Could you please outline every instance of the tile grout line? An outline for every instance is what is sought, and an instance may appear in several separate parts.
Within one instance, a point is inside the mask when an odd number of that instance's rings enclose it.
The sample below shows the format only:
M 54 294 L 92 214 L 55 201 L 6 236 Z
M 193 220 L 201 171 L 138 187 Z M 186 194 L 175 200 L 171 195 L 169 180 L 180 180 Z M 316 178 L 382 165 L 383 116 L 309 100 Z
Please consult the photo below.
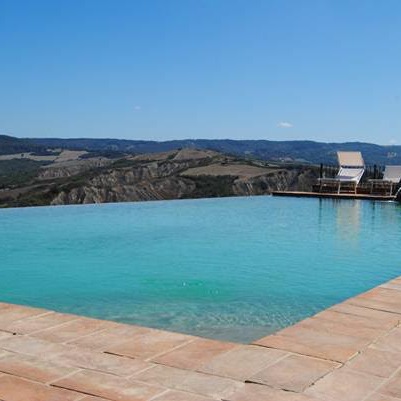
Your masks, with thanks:
M 248 379 L 243 380 L 227 376 L 223 376 L 219 374 L 213 373 L 209 373 L 202 371 L 198 370 L 210 363 L 212 361 L 209 361 L 203 365 L 199 368 L 193 371 L 193 372 L 200 373 L 208 375 L 213 376 L 224 378 L 241 382 L 246 383 Z M 286 350 L 287 354 L 282 356 L 276 360 L 268 363 L 260 370 L 259 370 L 253 374 L 252 375 L 252 376 L 264 370 L 265 369 L 270 367 L 279 362 L 280 362 L 291 355 L 294 355 L 294 353 L 287 351 Z M 234 352 L 233 351 L 235 350 L 231 350 L 226 353 Z
M 45 383 L 46 384 L 49 386 L 52 386 L 52 382 L 53 383 L 59 380 L 62 380 L 71 376 L 84 370 L 84 369 L 78 367 L 74 367 L 75 370 L 74 371 L 67 374 L 63 376 L 57 378 L 53 380 L 51 380 Z
M 120 357 L 123 357 L 131 359 L 137 359 L 141 360 L 145 362 L 151 362 L 156 364 L 156 362 L 153 362 L 152 359 L 163 355 L 185 346 L 197 340 L 198 339 L 191 339 L 184 343 L 174 347 L 167 350 L 151 356 L 147 358 L 143 358 L 143 359 L 137 356 L 131 356 L 113 352 L 105 350 L 103 353 Z M 132 340 L 127 340 L 129 341 L 124 341 L 124 343 L 128 343 Z
M 6 322 L 6 325 L 12 325 L 13 324 L 32 320 L 49 315 L 50 315 L 56 312 L 53 311 L 46 311 L 39 314 L 26 317 Z M 6 328 L 1 328 L 0 331 L 2 331 L 8 333 L 21 335 L 22 334 L 9 330 Z M 16 306 L 21 307 L 25 307 L 28 309 L 31 307 L 25 306 L 16 305 Z M 2 312 L 0 309 L 0 314 L 1 316 Z M 13 305 L 14 307 L 14 304 L 9 304 Z
M 135 377 L 135 375 L 138 375 L 147 371 L 155 367 L 157 365 L 155 364 L 156 365 L 151 365 L 146 367 L 146 368 L 138 370 L 138 371 L 126 377 L 129 380 L 136 380 Z
M 152 356 L 153 357 L 145 358 L 144 361 L 147 362 L 151 362 L 156 363 L 152 361 L 155 358 L 157 358 L 164 355 L 168 353 L 176 350 L 181 348 L 198 340 L 198 338 L 191 338 L 191 339 L 184 343 L 176 346 L 166 351 L 163 351 L 159 353 Z
M 381 339 L 386 337 L 394 330 L 399 327 L 400 322 L 398 322 L 392 327 L 384 333 L 380 335 L 374 339 L 368 344 L 360 350 L 354 355 L 347 360 L 344 364 L 344 366 L 368 349 L 374 344 L 375 344 Z
M 294 355 L 298 355 L 312 358 L 319 359 L 324 361 L 328 361 L 333 362 L 340 364 L 344 364 L 344 362 L 333 359 L 326 358 L 319 356 L 313 355 L 306 353 L 305 354 L 298 352 L 292 351 L 282 348 L 275 348 L 271 346 L 267 346 L 259 344 L 253 344 L 255 345 L 264 348 L 275 350 L 283 351 L 294 354 Z M 358 352 L 357 351 L 354 355 L 358 354 Z
M 156 399 L 166 394 L 170 391 L 171 391 L 170 389 L 166 389 L 165 391 L 161 393 L 156 395 L 153 397 L 152 397 L 147 401 L 151 401 L 158 400 Z
M 378 311 L 382 312 L 391 313 L 397 315 L 401 315 L 401 312 L 390 311 L 385 309 L 381 309 L 381 308 L 363 305 L 359 305 L 358 303 L 353 303 L 357 297 L 353 297 L 355 298 L 349 298 L 351 299 L 347 300 L 350 304 L 351 305 L 359 307 L 362 307 L 366 309 Z M 381 302 L 379 303 L 386 303 L 390 305 L 393 305 L 386 302 L 379 301 Z
M 381 394 L 376 390 L 378 390 L 393 379 L 394 377 L 398 375 L 398 374 L 401 370 L 401 366 L 399 366 L 399 368 L 394 371 L 389 377 L 385 377 L 383 378 L 383 382 L 376 387 L 370 394 L 361 400 L 362 401 L 367 401 L 369 397 L 377 393 L 377 394 Z M 391 332 L 400 327 L 400 322 L 390 330 L 388 332 L 384 337 L 388 336 Z M 377 342 L 377 340 L 373 343 L 373 344 Z
M 348 363 L 368 349 L 369 349 L 371 345 L 376 343 L 380 339 L 385 337 L 398 327 L 399 327 L 399 323 L 398 323 L 390 329 L 384 334 L 378 337 L 344 363 L 344 364 L 336 369 L 346 368 L 358 374 L 366 377 L 370 377 L 370 374 L 353 369 L 347 365 Z M 367 401 L 372 395 L 376 394 L 378 389 L 386 383 L 400 371 L 401 371 L 401 366 L 388 378 L 383 377 L 372 374 L 372 376 L 382 379 L 382 383 L 381 383 L 373 390 L 360 401 Z M 324 378 L 322 376 L 312 385 L 307 388 L 311 387 Z M 328 373 L 331 374 L 334 370 Z M 328 375 L 326 374 L 324 377 Z
M 334 305 L 333 306 L 322 311 L 310 317 L 311 318 L 321 318 L 316 316 L 320 314 L 320 313 L 327 312 L 325 311 L 341 314 L 343 314 L 360 318 L 370 319 L 367 316 L 359 315 L 356 313 L 332 309 L 333 308 L 337 306 L 343 305 L 344 303 L 349 302 L 353 307 L 357 307 L 362 309 L 373 310 L 380 312 L 386 313 L 387 314 L 394 315 L 394 319 L 396 317 L 401 319 L 401 313 L 394 312 L 381 310 L 373 309 L 373 308 L 361 305 L 353 304 L 351 302 L 353 298 L 351 298 L 341 303 Z
M 21 335 L 34 337 L 35 335 L 36 334 L 44 332 L 69 324 L 78 320 L 82 318 L 79 316 L 77 316 L 73 315 L 76 316 L 72 319 L 68 321 L 56 324 L 46 328 L 32 331 L 33 332 L 19 334 Z
M 377 388 L 375 390 L 376 394 L 378 391 L 376 390 L 378 390 L 393 379 L 396 376 L 401 372 L 401 366 L 399 366 L 399 368 L 394 371 L 388 378 L 384 378 L 384 382 L 377 386 Z M 365 401 L 365 398 L 364 400 L 361 401 Z M 371 393 L 370 395 L 372 395 Z
M 88 334 L 83 335 L 67 341 L 62 343 L 64 344 L 73 346 L 81 348 L 80 347 L 82 346 L 74 344 L 75 341 L 80 340 L 95 334 L 99 334 L 105 332 L 111 328 L 102 328 L 100 329 L 95 331 Z M 86 347 L 81 347 L 84 348 Z M 95 351 L 94 349 L 93 351 Z

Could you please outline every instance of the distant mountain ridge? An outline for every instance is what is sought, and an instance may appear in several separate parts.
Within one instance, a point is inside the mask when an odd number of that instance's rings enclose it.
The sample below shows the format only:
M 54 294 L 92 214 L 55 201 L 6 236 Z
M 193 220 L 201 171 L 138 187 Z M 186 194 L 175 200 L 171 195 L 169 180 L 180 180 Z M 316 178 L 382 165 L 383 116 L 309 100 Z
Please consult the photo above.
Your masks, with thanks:
M 6 135 L 0 135 L 0 155 L 11 154 L 23 153 L 30 152 L 45 151 L 45 148 L 40 145 L 36 144 L 30 140 L 17 138 Z
M 215 150 L 219 152 L 265 160 L 291 162 L 336 164 L 336 154 L 337 150 L 361 151 L 366 163 L 382 165 L 389 164 L 401 164 L 401 146 L 392 145 L 386 146 L 360 142 L 334 143 L 326 143 L 310 141 L 274 141 L 264 140 L 196 139 L 161 141 L 132 140 L 120 139 L 95 139 L 87 138 L 71 139 L 49 138 L 16 138 L 8 136 L 0 135 L 0 154 L 5 154 L 23 152 L 45 152 L 47 148 L 59 148 L 75 150 L 85 150 L 93 152 L 114 151 L 137 154 L 169 151 L 179 148 L 191 148 Z

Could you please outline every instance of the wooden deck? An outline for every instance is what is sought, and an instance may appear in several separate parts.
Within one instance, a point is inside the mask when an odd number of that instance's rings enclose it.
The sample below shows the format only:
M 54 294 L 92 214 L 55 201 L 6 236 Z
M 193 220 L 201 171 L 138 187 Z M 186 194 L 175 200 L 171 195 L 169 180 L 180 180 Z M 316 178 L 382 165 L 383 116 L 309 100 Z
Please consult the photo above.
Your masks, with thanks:
M 345 193 L 341 193 L 315 192 L 290 191 L 289 191 L 276 191 L 272 192 L 273 196 L 301 197 L 321 198 L 326 199 L 352 199 L 359 200 L 382 201 L 393 201 L 395 200 L 394 196 L 383 195 L 371 194 L 363 194 Z
M 401 401 L 401 277 L 328 309 L 295 325 L 246 345 L 212 340 L 176 333 L 59 313 L 42 309 L 0 303 L 0 400 L 5 401 Z

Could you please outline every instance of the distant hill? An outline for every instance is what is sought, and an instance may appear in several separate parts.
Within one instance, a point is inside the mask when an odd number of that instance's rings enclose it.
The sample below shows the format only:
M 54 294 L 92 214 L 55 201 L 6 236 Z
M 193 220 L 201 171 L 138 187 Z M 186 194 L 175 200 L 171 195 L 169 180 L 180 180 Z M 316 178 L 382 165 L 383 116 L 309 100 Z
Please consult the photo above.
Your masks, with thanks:
M 267 160 L 292 161 L 312 163 L 336 163 L 336 151 L 341 150 L 357 150 L 361 151 L 367 164 L 401 164 L 401 146 L 383 146 L 367 143 L 356 142 L 342 143 L 324 143 L 309 141 L 279 141 L 257 140 L 211 140 L 203 139 L 166 141 L 162 142 L 134 140 L 100 139 L 29 139 L 35 144 L 48 147 L 61 147 L 71 149 L 84 149 L 89 151 L 110 150 L 134 153 L 144 153 L 168 151 L 179 148 L 189 148 L 208 149 L 221 152 Z
M 268 194 L 275 190 L 297 189 L 302 190 L 310 190 L 319 173 L 319 168 L 314 166 L 296 166 L 292 164 L 287 167 L 281 164 L 249 160 L 212 151 L 198 150 L 190 148 L 165 152 L 131 155 L 111 159 L 103 156 L 89 157 L 90 152 L 83 155 L 81 151 L 65 150 L 51 160 L 47 157 L 36 157 L 34 161 L 27 156 L 16 158 L 0 158 L 0 207 L 51 205 L 95 203 L 177 199 L 214 197 L 258 195 Z
M 99 152 L 112 151 L 136 154 L 170 151 L 179 148 L 186 148 L 207 149 L 240 156 L 271 161 L 336 164 L 336 151 L 341 150 L 350 150 L 361 151 L 367 164 L 374 165 L 401 164 L 401 146 L 382 146 L 374 144 L 358 142 L 338 143 L 325 143 L 310 141 L 279 141 L 257 140 L 214 140 L 204 139 L 163 141 L 163 142 L 139 140 L 95 139 L 84 138 L 80 139 L 36 138 L 19 139 L 6 136 L 0 136 L 0 154 L 14 153 L 31 151 L 36 152 L 45 152 L 46 148 L 61 148 L 75 150 L 86 150 L 92 152 Z
M 13 154 L 31 152 L 44 152 L 46 148 L 38 144 L 34 143 L 34 141 L 25 139 L 21 139 L 5 135 L 0 135 L 0 155 Z

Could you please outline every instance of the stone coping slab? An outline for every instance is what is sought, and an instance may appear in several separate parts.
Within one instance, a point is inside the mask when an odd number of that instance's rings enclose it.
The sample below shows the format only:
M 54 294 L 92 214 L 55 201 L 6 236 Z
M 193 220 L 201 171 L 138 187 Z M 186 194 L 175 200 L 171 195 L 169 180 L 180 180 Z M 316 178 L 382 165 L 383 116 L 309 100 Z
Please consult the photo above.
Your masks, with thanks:
M 60 313 L 38 308 L 0 303 L 0 401 L 253 401 L 401 401 L 401 281 L 400 277 L 330 308 L 287 328 L 249 344 L 240 344 L 214 340 L 178 333 Z

